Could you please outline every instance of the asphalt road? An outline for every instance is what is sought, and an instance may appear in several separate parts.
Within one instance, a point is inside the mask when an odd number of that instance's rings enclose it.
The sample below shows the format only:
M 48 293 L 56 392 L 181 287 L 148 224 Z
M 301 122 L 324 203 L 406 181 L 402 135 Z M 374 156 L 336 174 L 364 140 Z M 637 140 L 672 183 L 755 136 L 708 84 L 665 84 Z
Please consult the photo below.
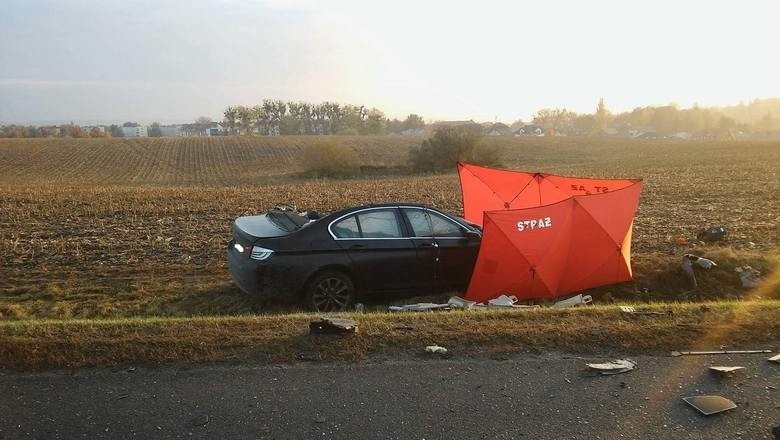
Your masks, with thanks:
M 343 365 L 306 363 L 293 366 L 216 365 L 191 368 L 135 368 L 0 374 L 0 439 L 242 438 L 451 439 L 489 438 L 576 439 L 770 439 L 772 426 L 780 424 L 780 366 L 766 361 L 767 355 L 688 357 L 635 357 L 640 366 L 632 372 L 613 376 L 595 376 L 584 368 L 584 360 L 559 354 L 517 356 L 505 360 L 415 359 Z M 706 418 L 681 401 L 682 396 L 717 393 L 736 402 L 739 408 Z M 746 365 L 747 372 L 722 381 L 706 371 L 709 365 Z M 586 360 L 605 360 L 596 356 Z

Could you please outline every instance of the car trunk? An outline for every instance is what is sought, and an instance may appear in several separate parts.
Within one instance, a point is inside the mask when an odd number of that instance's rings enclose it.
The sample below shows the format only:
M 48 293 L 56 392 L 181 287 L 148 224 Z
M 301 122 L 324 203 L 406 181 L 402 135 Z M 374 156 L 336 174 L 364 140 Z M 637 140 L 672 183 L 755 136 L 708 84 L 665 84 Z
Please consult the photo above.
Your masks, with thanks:
M 233 233 L 235 241 L 242 244 L 248 244 L 255 243 L 256 239 L 280 237 L 288 235 L 298 230 L 308 222 L 308 219 L 293 212 L 276 210 L 272 210 L 267 213 L 262 215 L 238 217 L 235 221 L 233 227 Z

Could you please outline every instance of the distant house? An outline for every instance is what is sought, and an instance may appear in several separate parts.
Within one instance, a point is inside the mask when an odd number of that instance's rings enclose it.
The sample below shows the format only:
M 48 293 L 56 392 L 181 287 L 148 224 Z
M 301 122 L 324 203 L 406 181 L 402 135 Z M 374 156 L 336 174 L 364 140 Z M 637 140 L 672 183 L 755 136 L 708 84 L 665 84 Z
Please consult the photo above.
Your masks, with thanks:
M 399 134 L 402 136 L 425 136 L 427 133 L 425 129 L 426 128 L 419 128 L 415 129 L 411 128 L 401 131 Z
M 216 122 L 212 122 L 207 124 L 200 124 L 196 123 L 190 124 L 184 124 L 180 126 L 180 136 L 200 136 L 204 137 L 219 136 L 225 135 L 225 130 L 221 123 Z
M 146 126 L 139 125 L 137 126 L 125 126 L 121 127 L 122 131 L 124 137 L 147 137 L 148 135 Z
M 514 136 L 544 136 L 545 132 L 544 128 L 538 125 L 534 124 L 528 124 L 521 127 L 514 131 Z
M 489 136 L 510 136 L 514 133 L 511 128 L 505 124 L 501 123 L 496 123 L 491 125 L 485 129 L 485 134 Z

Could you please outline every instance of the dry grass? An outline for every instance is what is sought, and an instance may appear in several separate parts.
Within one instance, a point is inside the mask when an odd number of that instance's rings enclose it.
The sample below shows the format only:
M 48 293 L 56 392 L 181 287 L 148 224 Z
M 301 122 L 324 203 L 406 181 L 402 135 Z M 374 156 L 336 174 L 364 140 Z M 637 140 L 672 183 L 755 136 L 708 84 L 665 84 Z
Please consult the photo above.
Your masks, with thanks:
M 263 309 L 243 296 L 230 284 L 223 255 L 234 217 L 262 212 L 277 203 L 286 202 L 325 212 L 359 203 L 397 201 L 428 203 L 454 213 L 461 212 L 459 188 L 455 174 L 347 180 L 300 180 L 297 159 L 316 137 L 287 137 L 279 138 L 105 139 L 0 139 L 0 319 L 85 318 L 246 314 Z M 777 269 L 780 246 L 780 178 L 780 143 L 643 141 L 548 138 L 518 139 L 488 138 L 484 141 L 503 150 L 507 167 L 573 175 L 646 178 L 635 226 L 633 255 L 636 282 L 597 291 L 633 300 L 692 298 L 678 267 L 682 253 L 693 251 L 716 259 L 721 267 L 700 277 L 700 298 L 745 296 L 732 267 L 749 263 L 766 274 Z M 354 148 L 363 164 L 394 167 L 404 163 L 408 148 L 421 140 L 396 137 L 336 137 L 332 139 Z M 728 245 L 674 245 L 671 239 L 679 234 L 691 238 L 699 228 L 723 224 L 731 229 Z M 780 293 L 776 277 L 760 295 L 776 298 Z
M 46 321 L 13 321 L 0 323 L 0 366 L 18 369 L 57 367 L 99 366 L 227 361 L 251 361 L 257 363 L 286 363 L 305 357 L 330 361 L 353 361 L 386 356 L 421 356 L 424 345 L 437 344 L 447 347 L 454 356 L 502 356 L 514 353 L 549 349 L 566 352 L 631 354 L 686 349 L 716 349 L 722 345 L 742 349 L 766 348 L 780 341 L 780 301 L 751 301 L 740 302 L 657 304 L 642 307 L 649 310 L 670 312 L 664 316 L 634 316 L 623 314 L 614 306 L 595 306 L 576 309 L 501 310 L 390 314 L 386 313 L 345 314 L 359 322 L 359 333 L 355 335 L 308 335 L 308 323 L 316 315 L 302 314 L 266 316 L 212 317 L 180 319 L 170 318 Z

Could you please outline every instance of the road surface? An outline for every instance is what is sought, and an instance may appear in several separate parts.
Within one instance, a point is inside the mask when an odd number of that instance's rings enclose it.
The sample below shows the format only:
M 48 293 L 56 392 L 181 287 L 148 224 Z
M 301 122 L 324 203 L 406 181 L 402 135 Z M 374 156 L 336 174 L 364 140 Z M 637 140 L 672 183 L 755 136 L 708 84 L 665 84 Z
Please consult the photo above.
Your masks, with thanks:
M 595 376 L 584 367 L 584 361 L 609 359 L 602 357 L 579 358 L 558 354 L 516 356 L 502 360 L 416 358 L 356 364 L 305 363 L 289 366 L 216 365 L 187 368 L 129 368 L 26 373 L 0 372 L 0 439 L 242 438 L 343 439 L 697 439 L 772 439 L 771 427 L 780 424 L 780 365 L 768 362 L 765 355 L 679 357 L 634 357 L 640 366 L 632 372 L 613 376 Z M 739 408 L 706 418 L 681 401 L 682 397 L 700 394 L 719 394 L 736 402 Z M 743 365 L 747 372 L 721 381 L 706 370 L 710 365 Z

